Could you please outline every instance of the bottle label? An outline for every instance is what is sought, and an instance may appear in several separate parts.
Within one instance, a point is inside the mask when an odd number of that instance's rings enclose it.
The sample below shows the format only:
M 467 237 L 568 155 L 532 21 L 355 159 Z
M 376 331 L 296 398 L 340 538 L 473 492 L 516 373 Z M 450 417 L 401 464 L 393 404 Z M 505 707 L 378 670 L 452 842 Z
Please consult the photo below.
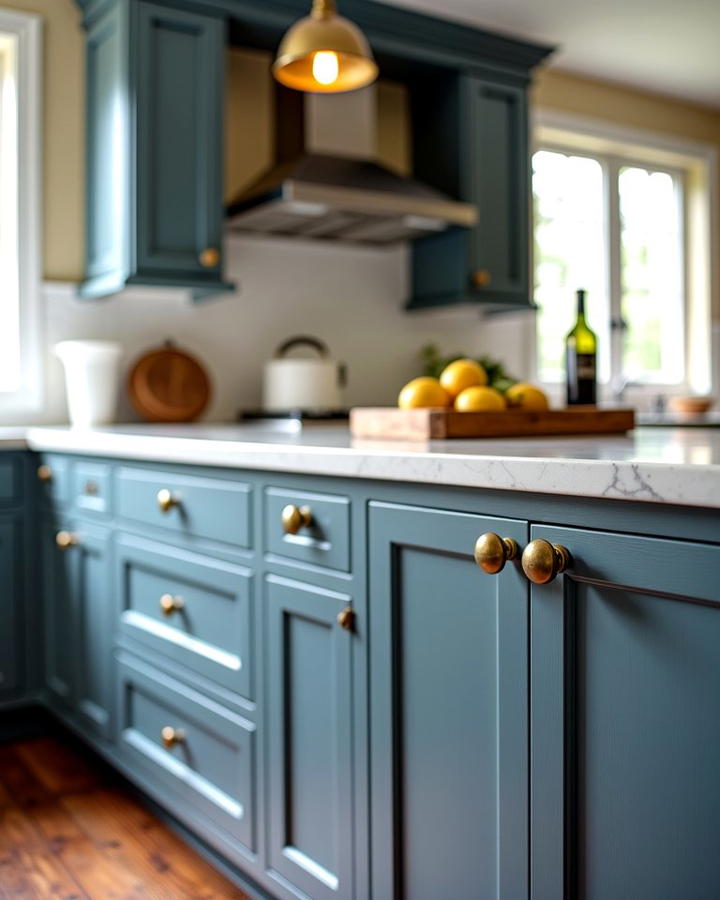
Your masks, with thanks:
M 576 354 L 576 377 L 579 379 L 596 379 L 596 358 L 595 354 Z

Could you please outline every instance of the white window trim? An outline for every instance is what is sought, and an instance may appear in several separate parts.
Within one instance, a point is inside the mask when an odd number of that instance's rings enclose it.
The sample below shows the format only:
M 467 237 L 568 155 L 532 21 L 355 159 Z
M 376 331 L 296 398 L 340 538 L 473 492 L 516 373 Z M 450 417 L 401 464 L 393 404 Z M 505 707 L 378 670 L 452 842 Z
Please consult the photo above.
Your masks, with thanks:
M 682 170 L 700 166 L 704 173 L 707 195 L 701 209 L 691 212 L 686 206 L 685 213 L 689 221 L 693 216 L 700 219 L 699 233 L 695 236 L 694 259 L 688 256 L 685 276 L 688 288 L 686 357 L 689 361 L 688 384 L 670 389 L 659 385 L 628 386 L 627 399 L 646 399 L 650 394 L 694 391 L 698 393 L 710 393 L 718 390 L 718 366 L 714 364 L 712 352 L 712 309 L 720 310 L 720 257 L 710 249 L 720 245 L 720 212 L 718 198 L 720 191 L 720 165 L 717 148 L 698 141 L 686 140 L 640 128 L 631 128 L 601 118 L 589 117 L 543 108 L 534 108 L 532 119 L 533 151 L 540 146 L 557 145 L 566 151 L 570 149 L 586 155 L 594 151 L 605 156 L 632 157 L 635 147 L 640 157 L 652 163 L 652 153 L 657 154 L 657 165 L 664 169 L 674 168 Z M 693 274 L 698 268 L 697 257 L 701 257 L 707 273 L 707 284 L 692 286 Z M 533 341 L 532 370 L 537 373 L 536 342 Z M 612 385 L 605 387 L 605 399 L 612 399 Z M 573 147 L 572 135 L 577 135 L 577 147 Z M 558 386 L 550 386 L 551 392 Z
M 16 392 L 0 394 L 0 420 L 4 423 L 22 421 L 23 417 L 38 413 L 42 408 L 45 392 L 42 342 L 41 309 L 42 218 L 41 211 L 42 143 L 42 21 L 41 16 L 0 9 L 0 31 L 15 35 L 17 42 L 18 139 L 18 262 L 20 313 L 21 365 L 21 386 Z

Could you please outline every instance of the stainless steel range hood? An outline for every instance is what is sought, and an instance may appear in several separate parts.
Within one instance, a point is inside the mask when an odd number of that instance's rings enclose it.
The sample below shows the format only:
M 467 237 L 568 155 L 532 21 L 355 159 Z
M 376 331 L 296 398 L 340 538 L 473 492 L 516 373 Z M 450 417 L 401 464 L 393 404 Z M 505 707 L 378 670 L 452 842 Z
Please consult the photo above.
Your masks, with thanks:
M 472 227 L 478 219 L 475 206 L 457 201 L 432 188 L 396 174 L 374 160 L 375 143 L 374 116 L 375 88 L 370 88 L 347 95 L 304 98 L 305 108 L 298 112 L 297 103 L 303 101 L 302 95 L 287 95 L 282 89 L 278 94 L 276 131 L 277 163 L 228 207 L 228 230 L 260 234 L 272 234 L 376 245 L 389 244 L 440 232 L 451 226 Z

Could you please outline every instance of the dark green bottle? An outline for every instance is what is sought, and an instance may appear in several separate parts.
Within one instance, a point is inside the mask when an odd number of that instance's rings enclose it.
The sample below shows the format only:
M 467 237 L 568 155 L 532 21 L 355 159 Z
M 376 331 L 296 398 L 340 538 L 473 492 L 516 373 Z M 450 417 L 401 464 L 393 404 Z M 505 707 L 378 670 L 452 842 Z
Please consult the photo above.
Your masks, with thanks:
M 567 405 L 595 405 L 597 401 L 597 339 L 595 334 L 588 326 L 585 317 L 585 290 L 577 290 L 577 318 L 574 326 L 566 338 Z

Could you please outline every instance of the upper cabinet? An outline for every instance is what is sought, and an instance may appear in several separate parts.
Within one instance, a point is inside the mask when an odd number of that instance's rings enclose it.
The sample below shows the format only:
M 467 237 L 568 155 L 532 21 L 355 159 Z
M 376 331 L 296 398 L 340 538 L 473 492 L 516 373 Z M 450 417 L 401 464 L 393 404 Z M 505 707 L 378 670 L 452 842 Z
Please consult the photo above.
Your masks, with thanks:
M 116 0 L 108 4 L 91 4 L 86 8 L 88 85 L 87 92 L 87 279 L 80 290 L 85 297 L 102 296 L 132 284 L 184 287 L 201 297 L 228 289 L 222 280 L 222 225 L 223 117 L 225 23 L 221 17 L 151 3 Z

